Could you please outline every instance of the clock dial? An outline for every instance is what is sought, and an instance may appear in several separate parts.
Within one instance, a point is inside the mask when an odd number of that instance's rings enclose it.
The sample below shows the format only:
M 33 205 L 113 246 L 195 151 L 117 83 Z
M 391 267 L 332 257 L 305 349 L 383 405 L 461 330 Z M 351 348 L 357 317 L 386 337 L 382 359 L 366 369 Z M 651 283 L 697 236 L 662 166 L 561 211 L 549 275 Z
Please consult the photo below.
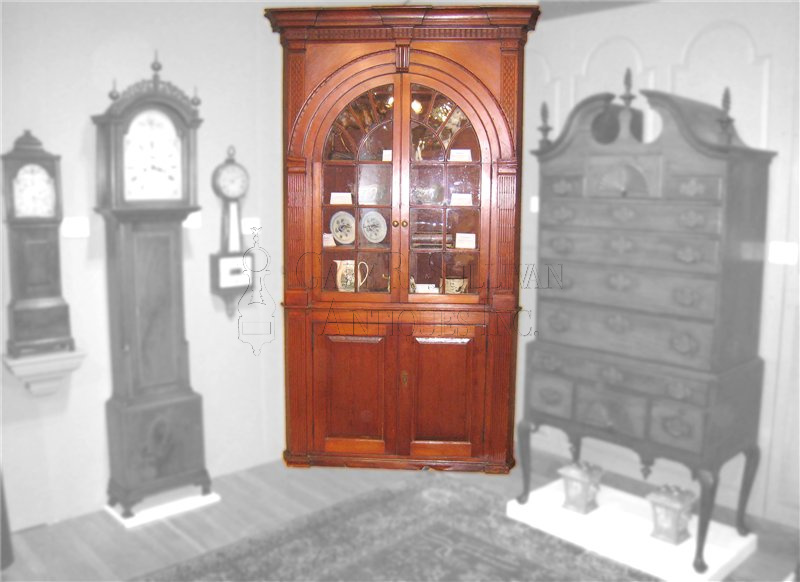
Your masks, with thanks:
M 14 213 L 16 217 L 54 217 L 55 211 L 56 195 L 54 181 L 48 172 L 41 166 L 37 164 L 28 164 L 21 167 L 14 178 L 13 185 Z
M 131 123 L 123 142 L 124 170 L 124 197 L 126 201 L 157 200 L 180 200 L 183 196 L 182 171 L 182 142 L 172 121 L 166 114 L 158 110 L 152 109 L 138 114 Z
M 229 163 L 220 168 L 215 178 L 217 188 L 220 194 L 230 199 L 238 199 L 245 195 L 248 189 L 249 183 L 249 176 L 246 170 L 240 165 L 233 163 Z

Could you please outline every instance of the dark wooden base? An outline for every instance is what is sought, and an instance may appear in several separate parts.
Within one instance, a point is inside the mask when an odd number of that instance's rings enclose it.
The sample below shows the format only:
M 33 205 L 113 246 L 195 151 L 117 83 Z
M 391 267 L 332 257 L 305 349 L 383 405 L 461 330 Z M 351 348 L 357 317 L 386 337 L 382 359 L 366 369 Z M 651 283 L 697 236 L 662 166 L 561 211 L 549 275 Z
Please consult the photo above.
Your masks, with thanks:
M 328 454 L 295 455 L 288 451 L 284 451 L 284 460 L 289 467 L 308 467 L 315 466 L 371 468 L 417 470 L 431 469 L 445 471 L 458 471 L 483 472 L 491 474 L 508 474 L 515 464 L 513 457 L 504 463 L 499 463 L 484 461 L 432 458 L 428 459 L 401 457 L 394 458 Z
M 203 469 L 188 473 L 175 475 L 135 488 L 128 488 L 110 479 L 107 490 L 109 507 L 113 507 L 118 504 L 123 508 L 123 518 L 131 518 L 134 514 L 131 508 L 147 497 L 165 491 L 185 486 L 199 486 L 203 495 L 208 495 L 211 491 L 211 480 L 207 471 Z

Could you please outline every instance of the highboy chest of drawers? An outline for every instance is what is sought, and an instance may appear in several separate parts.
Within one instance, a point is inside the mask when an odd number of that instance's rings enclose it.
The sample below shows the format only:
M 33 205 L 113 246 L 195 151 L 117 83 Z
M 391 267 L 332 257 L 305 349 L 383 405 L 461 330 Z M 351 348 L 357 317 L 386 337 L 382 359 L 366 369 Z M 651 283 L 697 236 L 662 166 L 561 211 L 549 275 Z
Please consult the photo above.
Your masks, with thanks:
M 749 148 L 740 141 L 729 114 L 730 96 L 726 89 L 721 108 L 658 91 L 640 92 L 661 118 L 661 133 L 647 144 L 642 139 L 643 114 L 631 106 L 630 77 L 626 74 L 626 92 L 618 105 L 610 93 L 585 98 L 571 113 L 559 138 L 550 142 L 544 106 L 543 138 L 539 147 L 541 208 L 538 263 L 561 266 L 561 284 L 538 292 L 538 339 L 527 346 L 524 414 L 518 428 L 524 489 L 519 501 L 528 499 L 531 431 L 546 423 L 567 433 L 575 461 L 579 459 L 582 439 L 589 437 L 628 447 L 639 453 L 645 478 L 656 458 L 666 458 L 687 465 L 700 485 L 699 518 L 694 569 L 705 571 L 703 550 L 722 464 L 742 452 L 746 459 L 737 515 L 737 530 L 746 535 L 744 514 L 760 456 L 757 444 L 763 368 L 758 349 L 769 164 L 773 153 Z

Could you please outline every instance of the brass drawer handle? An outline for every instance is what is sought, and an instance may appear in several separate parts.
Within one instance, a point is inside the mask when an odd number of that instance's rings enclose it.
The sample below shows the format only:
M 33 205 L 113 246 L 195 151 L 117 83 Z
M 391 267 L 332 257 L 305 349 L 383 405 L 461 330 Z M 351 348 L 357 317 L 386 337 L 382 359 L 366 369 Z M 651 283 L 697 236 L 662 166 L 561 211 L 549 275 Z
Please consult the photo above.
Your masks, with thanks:
M 693 209 L 684 211 L 679 217 L 678 221 L 681 226 L 691 229 L 695 229 L 704 225 L 706 221 L 705 215 Z
M 664 431 L 669 435 L 677 439 L 690 439 L 693 437 L 694 429 L 693 425 L 686 421 L 681 416 L 663 417 L 661 424 Z
M 600 402 L 594 402 L 589 408 L 586 415 L 586 421 L 602 428 L 609 429 L 614 428 L 614 422 L 611 417 L 611 415 L 606 405 Z
M 560 359 L 554 356 L 548 354 L 541 358 L 541 365 L 543 369 L 549 372 L 555 372 L 561 369 L 562 363 Z
M 570 328 L 570 317 L 565 313 L 560 311 L 552 315 L 548 318 L 548 323 L 551 329 L 557 332 L 562 333 L 568 331 Z
M 673 350 L 679 354 L 685 356 L 694 356 L 699 350 L 700 346 L 696 338 L 689 333 L 679 333 L 671 338 L 670 345 Z
M 669 383 L 667 387 L 667 394 L 672 398 L 679 400 L 684 400 L 691 396 L 692 391 L 684 382 L 680 381 L 674 381 Z
M 566 206 L 557 206 L 551 211 L 550 216 L 553 221 L 559 223 L 564 223 L 570 221 L 574 218 L 575 213 L 572 209 Z
M 624 379 L 623 373 L 617 368 L 613 366 L 605 367 L 601 372 L 601 377 L 608 383 L 614 385 L 618 385 L 622 383 Z
M 539 392 L 540 399 L 544 405 L 548 406 L 553 407 L 561 405 L 564 400 L 564 395 L 559 391 L 555 389 L 551 388 L 542 388 Z
M 618 334 L 627 333 L 632 328 L 632 324 L 629 318 L 619 314 L 609 316 L 606 320 L 606 326 L 612 331 Z
M 676 260 L 683 263 L 688 264 L 693 264 L 699 262 L 703 256 L 701 252 L 694 247 L 690 246 L 684 246 L 676 251 L 675 256 Z
M 403 220 L 401 223 L 401 226 L 405 228 L 406 227 L 407 227 L 409 223 L 408 222 L 407 220 Z
M 621 292 L 624 292 L 635 286 L 636 280 L 623 273 L 612 273 L 607 279 L 607 285 L 610 289 Z
M 672 296 L 675 303 L 683 307 L 695 307 L 700 302 L 701 296 L 700 292 L 693 288 L 689 287 L 680 287 L 675 289 L 674 290 Z
M 698 181 L 697 178 L 692 177 L 692 178 L 681 183 L 679 187 L 679 191 L 681 195 L 691 198 L 694 198 L 705 193 L 706 186 Z
M 613 209 L 612 214 L 613 218 L 620 222 L 626 223 L 631 221 L 636 217 L 636 213 L 632 209 L 627 206 L 619 207 Z
M 626 237 L 622 236 L 618 236 L 611 241 L 610 246 L 612 250 L 619 254 L 624 254 L 630 252 L 634 249 L 634 242 L 630 239 Z
M 574 245 L 573 241 L 567 237 L 556 237 L 550 241 L 549 245 L 556 253 L 561 254 L 568 254 L 572 252 Z
M 559 196 L 564 196 L 570 194 L 572 191 L 572 184 L 568 181 L 563 178 L 552 185 L 552 189 L 555 194 Z
M 398 227 L 400 223 L 399 222 L 398 220 L 393 220 L 391 224 L 392 224 L 393 227 Z

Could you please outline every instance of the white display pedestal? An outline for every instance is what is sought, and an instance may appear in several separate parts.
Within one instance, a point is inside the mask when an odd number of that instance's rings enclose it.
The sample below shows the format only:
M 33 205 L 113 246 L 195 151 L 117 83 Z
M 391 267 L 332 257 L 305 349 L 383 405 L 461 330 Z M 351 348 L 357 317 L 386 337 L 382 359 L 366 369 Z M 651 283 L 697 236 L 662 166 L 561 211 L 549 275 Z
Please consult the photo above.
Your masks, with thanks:
M 215 491 L 205 495 L 197 493 L 197 487 L 183 487 L 148 497 L 142 502 L 134 507 L 134 517 L 124 518 L 117 510 L 118 506 L 113 508 L 107 505 L 103 508 L 127 529 L 129 529 L 157 521 L 219 502 L 221 498 Z
M 507 513 L 509 517 L 620 563 L 669 582 L 700 582 L 723 579 L 756 550 L 757 537 L 752 533 L 744 537 L 739 535 L 734 528 L 714 521 L 710 523 L 703 555 L 709 570 L 699 575 L 692 567 L 696 543 L 697 516 L 693 516 L 689 525 L 690 538 L 677 546 L 651 537 L 653 527 L 651 507 L 646 499 L 603 485 L 598 494 L 598 508 L 585 515 L 563 508 L 564 495 L 563 482 L 559 479 L 531 492 L 526 504 L 520 505 L 515 499 L 507 503 Z

